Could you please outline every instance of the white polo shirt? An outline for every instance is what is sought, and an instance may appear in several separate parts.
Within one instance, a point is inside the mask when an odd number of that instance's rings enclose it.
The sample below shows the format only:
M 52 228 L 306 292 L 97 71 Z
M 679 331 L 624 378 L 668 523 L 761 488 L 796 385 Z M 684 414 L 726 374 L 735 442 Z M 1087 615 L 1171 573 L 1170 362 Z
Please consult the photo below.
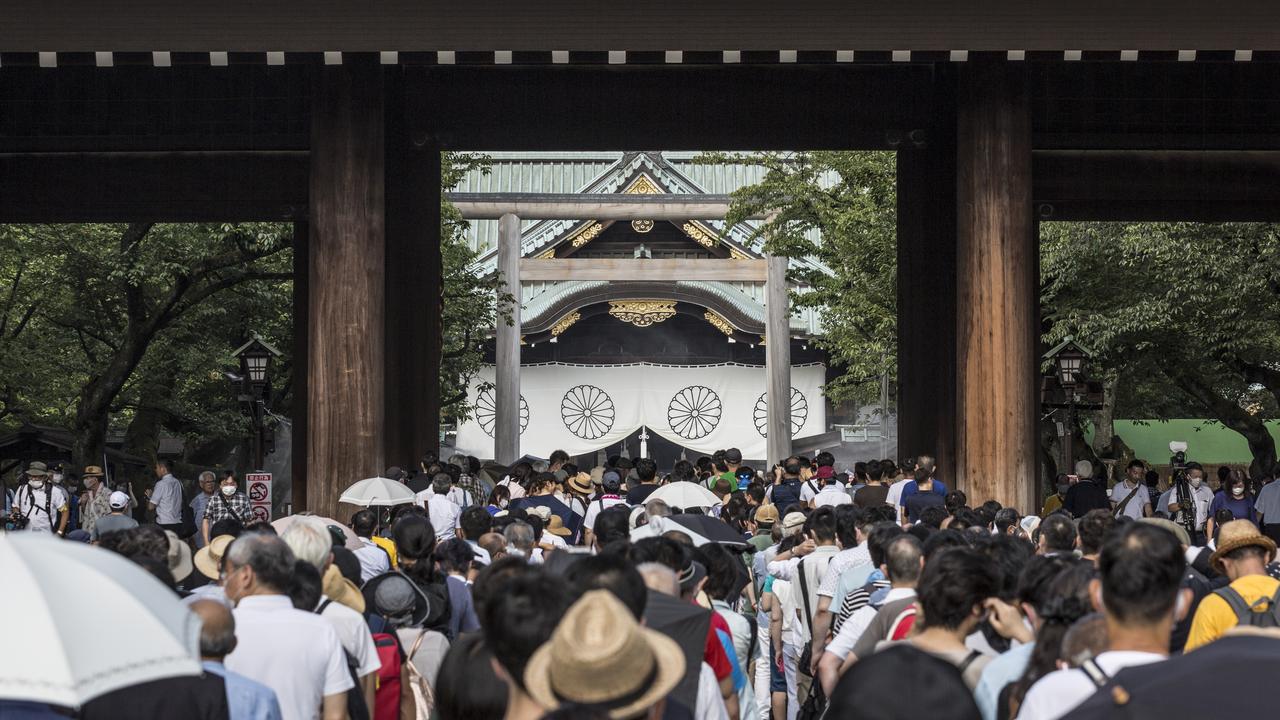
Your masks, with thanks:
M 363 615 L 355 610 L 327 597 L 323 597 L 321 603 L 327 603 L 320 615 L 332 624 L 345 651 L 359 663 L 356 673 L 360 678 L 378 670 L 381 665 L 369 627 Z
M 845 489 L 838 483 L 834 483 L 825 486 L 814 496 L 813 500 L 815 508 L 826 506 L 833 506 L 852 503 L 852 499 Z
M 445 496 L 433 494 L 427 495 L 430 489 L 417 494 L 417 502 L 427 510 L 429 518 L 438 540 L 443 541 L 455 537 L 461 510 L 458 505 Z
M 282 713 L 282 720 L 316 720 L 320 718 L 323 697 L 344 693 L 353 687 L 341 641 L 329 621 L 315 614 L 295 609 L 287 595 L 256 595 L 242 598 L 233 612 L 236 624 L 237 648 L 224 660 L 226 668 L 266 685 L 275 691 Z

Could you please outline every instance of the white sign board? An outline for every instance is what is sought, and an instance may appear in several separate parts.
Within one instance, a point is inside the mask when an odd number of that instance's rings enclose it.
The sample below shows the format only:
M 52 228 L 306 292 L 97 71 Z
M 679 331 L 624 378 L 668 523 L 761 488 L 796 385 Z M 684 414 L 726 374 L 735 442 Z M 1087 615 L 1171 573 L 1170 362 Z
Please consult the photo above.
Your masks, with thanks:
M 254 520 L 270 522 L 272 518 L 272 474 L 265 473 L 247 473 L 246 478 L 246 490 L 251 506 L 251 513 Z

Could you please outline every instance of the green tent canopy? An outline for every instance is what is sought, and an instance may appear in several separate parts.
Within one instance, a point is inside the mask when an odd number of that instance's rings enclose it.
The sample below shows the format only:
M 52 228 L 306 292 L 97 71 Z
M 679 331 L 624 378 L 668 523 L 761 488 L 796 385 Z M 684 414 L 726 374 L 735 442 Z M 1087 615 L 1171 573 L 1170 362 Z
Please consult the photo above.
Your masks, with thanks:
M 1253 460 L 1244 437 L 1215 421 L 1195 419 L 1173 419 L 1169 420 L 1114 420 L 1114 430 L 1135 453 L 1136 457 L 1144 460 L 1153 465 L 1166 465 L 1171 454 L 1168 448 L 1170 441 L 1184 441 L 1188 443 L 1187 458 L 1205 464 L 1247 465 Z M 1280 421 L 1269 421 L 1266 425 L 1280 447 Z M 1086 435 L 1091 441 L 1093 433 L 1092 427 L 1087 427 Z

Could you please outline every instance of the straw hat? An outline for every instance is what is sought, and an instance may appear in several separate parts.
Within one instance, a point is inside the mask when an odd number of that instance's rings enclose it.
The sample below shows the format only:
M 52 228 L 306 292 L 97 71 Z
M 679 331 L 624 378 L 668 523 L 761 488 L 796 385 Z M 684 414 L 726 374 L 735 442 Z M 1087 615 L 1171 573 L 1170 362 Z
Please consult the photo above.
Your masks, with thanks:
M 568 479 L 566 484 L 571 491 L 580 494 L 589 494 L 593 491 L 591 474 L 580 472 Z
M 175 582 L 180 582 L 192 574 L 193 570 L 192 552 L 189 545 L 178 537 L 176 533 L 170 530 L 164 530 L 169 546 L 167 556 L 167 564 Z
M 563 537 L 573 534 L 571 530 L 564 526 L 561 516 L 552 514 L 547 525 L 544 528 L 544 532 Z
M 103 477 L 104 473 L 101 467 L 93 465 L 86 466 L 81 476 L 90 476 Z
M 331 564 L 325 572 L 322 581 L 323 594 L 337 602 L 361 613 L 365 612 L 366 606 L 365 599 L 359 588 L 342 574 L 338 567 Z
M 196 552 L 194 559 L 194 565 L 201 574 L 210 579 L 216 581 L 219 577 L 220 562 L 228 546 L 234 541 L 235 537 L 230 535 L 221 535 L 212 539 L 207 545 Z
M 668 695 L 685 676 L 684 654 L 675 642 L 659 632 L 641 627 L 623 604 L 607 590 L 594 590 L 583 595 L 567 612 L 548 642 L 535 651 L 526 668 L 524 679 L 529 695 L 545 708 L 554 709 L 562 703 L 586 704 L 606 709 L 611 718 L 630 718 L 646 710 Z
M 1272 539 L 1260 533 L 1255 525 L 1247 520 L 1235 520 L 1222 525 L 1219 533 L 1215 551 L 1210 558 L 1210 565 L 1219 572 L 1225 574 L 1225 570 L 1221 562 L 1223 556 L 1237 549 L 1250 546 L 1262 547 L 1267 555 L 1266 562 L 1270 562 L 1275 555 L 1277 547 Z

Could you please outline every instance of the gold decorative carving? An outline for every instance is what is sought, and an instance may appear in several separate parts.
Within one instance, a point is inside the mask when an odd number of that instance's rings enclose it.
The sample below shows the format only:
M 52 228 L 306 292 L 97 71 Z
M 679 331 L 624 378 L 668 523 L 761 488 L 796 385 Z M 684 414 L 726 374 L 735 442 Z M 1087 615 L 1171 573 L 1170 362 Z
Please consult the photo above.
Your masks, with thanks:
M 535 259 L 555 259 L 555 249 L 551 248 L 537 255 Z
M 676 315 L 675 301 L 647 300 L 621 300 L 619 301 L 609 301 L 609 314 L 620 320 L 630 323 L 638 327 L 647 327 L 664 321 Z
M 654 220 L 631 220 L 631 226 L 634 231 L 641 234 L 650 232 L 654 226 Z
M 746 260 L 751 259 L 751 256 L 737 249 L 738 248 L 729 247 L 730 259 L 737 260 Z
M 734 329 L 727 320 L 713 311 L 707 310 L 704 315 L 704 318 L 717 329 L 727 336 L 732 336 Z
M 571 243 L 572 248 L 580 248 L 595 238 L 604 230 L 604 226 L 598 222 L 593 222 L 573 236 Z
M 567 314 L 556 322 L 551 329 L 551 334 L 553 337 L 558 336 L 566 331 L 570 327 L 583 317 L 580 312 L 576 310 Z
M 637 178 L 624 192 L 624 194 L 663 194 L 663 190 L 656 185 L 647 175 L 641 174 Z
M 719 238 L 714 234 L 705 230 L 693 222 L 687 222 L 682 226 L 682 230 L 692 239 L 699 244 L 705 247 L 710 248 L 717 244 Z

